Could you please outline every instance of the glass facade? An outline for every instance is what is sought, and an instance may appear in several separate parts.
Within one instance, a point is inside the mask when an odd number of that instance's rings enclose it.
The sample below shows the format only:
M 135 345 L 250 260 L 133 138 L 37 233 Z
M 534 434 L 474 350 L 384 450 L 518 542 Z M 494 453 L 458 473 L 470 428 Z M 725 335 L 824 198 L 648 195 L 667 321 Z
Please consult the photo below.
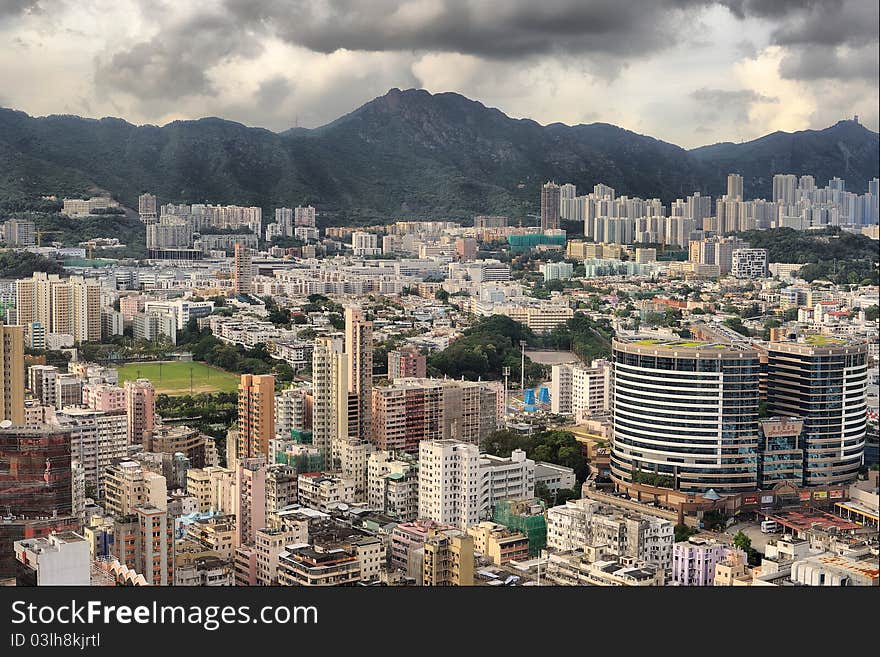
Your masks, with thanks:
M 5 514 L 28 518 L 69 515 L 72 510 L 71 435 L 66 431 L 50 429 L 32 429 L 21 427 L 0 429 L 0 506 Z

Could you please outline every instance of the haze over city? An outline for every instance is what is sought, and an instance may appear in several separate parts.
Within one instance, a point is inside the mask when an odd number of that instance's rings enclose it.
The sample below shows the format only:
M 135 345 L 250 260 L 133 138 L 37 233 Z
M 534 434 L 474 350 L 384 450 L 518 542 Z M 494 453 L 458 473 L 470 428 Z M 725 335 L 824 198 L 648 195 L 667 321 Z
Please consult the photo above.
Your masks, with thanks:
M 863 126 L 878 130 L 878 3 L 849 0 L 809 2 L 663 0 L 659 2 L 553 0 L 539 3 L 502 1 L 468 3 L 452 0 L 379 1 L 361 4 L 341 1 L 217 0 L 195 3 L 146 0 L 16 0 L 0 5 L 0 67 L 5 71 L 0 105 L 39 115 L 66 113 L 90 117 L 116 116 L 138 124 L 217 116 L 276 131 L 322 125 L 394 87 L 457 92 L 516 117 L 531 118 L 543 124 L 607 122 L 689 148 L 721 141 L 749 140 L 770 132 L 822 128 L 857 114 Z

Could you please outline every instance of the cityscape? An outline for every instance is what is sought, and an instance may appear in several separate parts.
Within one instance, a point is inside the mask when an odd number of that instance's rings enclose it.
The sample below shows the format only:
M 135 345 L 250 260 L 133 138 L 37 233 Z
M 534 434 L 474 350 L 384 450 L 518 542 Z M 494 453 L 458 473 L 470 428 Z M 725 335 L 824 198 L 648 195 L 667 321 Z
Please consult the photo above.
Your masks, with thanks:
M 278 207 L 265 223 L 260 207 L 165 202 L 145 191 L 136 207 L 148 257 L 114 260 L 112 237 L 72 247 L 45 239 L 33 220 L 13 217 L 2 224 L 7 257 L 28 258 L 33 274 L 2 281 L 4 390 L 0 430 L 1 576 L 18 585 L 251 586 L 873 586 L 878 584 L 878 294 L 876 249 L 878 237 L 878 179 L 869 180 L 864 194 L 848 192 L 841 177 L 819 186 L 812 175 L 775 174 L 770 199 L 745 199 L 742 176 L 732 173 L 720 199 L 696 193 L 670 203 L 621 195 L 601 182 L 584 195 L 572 184 L 542 183 L 533 227 L 500 215 L 477 215 L 470 221 L 397 221 L 386 225 L 319 228 L 315 206 Z M 110 196 L 56 199 L 59 215 L 79 221 L 122 209 Z
M 174 634 L 241 624 L 274 648 L 272 632 L 331 618 L 361 648 L 377 629 L 401 643 L 406 629 L 434 640 L 514 632 L 534 610 L 594 628 L 593 608 L 628 626 L 605 636 L 628 637 L 634 623 L 610 601 L 564 604 L 565 588 L 662 587 L 687 595 L 736 587 L 800 589 L 880 586 L 880 161 L 877 2 L 659 2 L 440 0 L 185 2 L 20 0 L 0 6 L 4 84 L 0 101 L 0 589 L 14 598 L 10 646 L 98 648 L 122 630 L 126 647 L 147 623 L 154 645 L 181 645 Z M 745 630 L 715 602 L 644 613 L 638 633 L 654 642 L 664 631 L 708 628 L 714 642 Z M 434 601 L 358 599 L 356 591 L 333 591 L 338 608 L 318 593 L 336 587 L 369 588 L 374 599 L 393 587 Z M 488 601 L 453 588 L 517 589 Z M 851 592 L 833 621 L 864 608 Z M 445 594 L 480 606 L 449 609 Z

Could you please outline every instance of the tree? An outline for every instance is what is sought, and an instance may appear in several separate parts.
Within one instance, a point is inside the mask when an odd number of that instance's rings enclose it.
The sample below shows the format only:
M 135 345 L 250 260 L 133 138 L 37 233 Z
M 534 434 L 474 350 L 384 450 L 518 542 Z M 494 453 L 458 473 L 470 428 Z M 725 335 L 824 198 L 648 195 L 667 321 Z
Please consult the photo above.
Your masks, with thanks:
M 751 539 L 740 529 L 734 537 L 733 541 L 733 545 L 747 553 L 748 553 L 751 548 Z
M 685 524 L 676 524 L 674 528 L 674 541 L 677 543 L 687 541 L 689 537 L 699 532 L 698 529 Z
M 435 299 L 436 299 L 444 303 L 448 301 L 449 297 L 449 293 L 445 290 L 441 288 L 438 288 L 435 293 Z

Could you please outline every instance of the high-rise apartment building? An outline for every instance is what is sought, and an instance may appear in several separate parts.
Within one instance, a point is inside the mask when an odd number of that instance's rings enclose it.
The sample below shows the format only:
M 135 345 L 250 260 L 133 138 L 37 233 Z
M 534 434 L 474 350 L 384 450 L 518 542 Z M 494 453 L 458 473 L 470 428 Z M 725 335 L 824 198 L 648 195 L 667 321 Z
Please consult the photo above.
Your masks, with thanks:
M 347 378 L 348 382 L 348 392 L 356 398 L 356 416 L 348 419 L 350 426 L 356 426 L 351 423 L 356 423 L 357 433 L 349 434 L 349 439 L 364 442 L 369 441 L 371 426 L 371 398 L 373 361 L 372 322 L 366 320 L 361 308 L 349 307 L 345 309 L 345 351 L 349 370 Z
M 155 389 L 150 380 L 141 378 L 134 381 L 126 381 L 124 385 L 125 405 L 127 419 L 129 444 L 138 445 L 148 445 L 156 425 L 155 419 L 156 415 L 156 400 Z
M 630 341 L 613 340 L 613 444 L 611 462 L 612 479 L 621 484 L 644 483 L 702 494 L 712 488 L 719 493 L 754 490 L 757 486 L 759 374 L 760 365 L 757 351 L 728 345 L 646 339 Z
M 416 461 L 412 456 L 403 459 L 387 451 L 376 451 L 368 457 L 368 493 L 367 500 L 371 507 L 379 510 L 383 513 L 407 522 L 414 520 L 418 517 L 418 469 Z
M 449 530 L 437 531 L 432 530 L 425 542 L 423 549 L 423 566 L 421 582 L 425 586 L 473 586 L 474 560 L 474 542 L 472 537 Z
M 313 355 L 312 379 L 313 395 L 312 418 L 312 443 L 321 453 L 325 463 L 330 468 L 333 445 L 340 441 L 348 440 L 348 370 L 343 338 L 338 335 L 316 337 Z
M 44 365 L 33 365 L 28 368 L 28 388 L 35 398 L 39 400 L 43 406 L 56 407 L 55 391 L 56 391 L 55 381 L 58 374 L 58 368 L 54 366 Z
M 474 217 L 474 228 L 478 230 L 494 229 L 501 228 L 506 228 L 508 224 L 508 218 L 505 216 L 478 215 Z
M 69 372 L 57 374 L 55 378 L 55 408 L 59 410 L 69 407 L 74 407 L 82 405 L 82 396 L 83 380 L 75 374 Z
M 765 278 L 769 275 L 768 266 L 768 253 L 766 249 L 736 249 L 732 251 L 732 260 L 730 274 L 736 278 L 750 279 L 761 278 Z
M 379 245 L 378 234 L 362 231 L 355 231 L 351 235 L 353 254 L 357 257 L 380 255 L 382 250 Z
M 738 174 L 733 173 L 728 174 L 727 183 L 727 197 L 731 200 L 744 200 L 743 191 L 743 177 Z
M 126 414 L 121 412 L 105 412 L 79 408 L 67 408 L 55 415 L 61 428 L 70 429 L 72 457 L 80 463 L 84 470 L 86 483 L 95 488 L 99 495 L 103 494 L 104 471 L 112 461 L 126 456 L 128 444 L 128 431 Z
M 551 402 L 551 413 L 572 414 L 579 418 L 609 410 L 610 406 L 611 378 L 611 368 L 609 363 L 602 361 L 594 361 L 592 368 L 572 363 L 553 365 L 552 369 L 550 394 Z
M 542 231 L 549 229 L 558 229 L 560 218 L 560 198 L 561 196 L 560 187 L 552 181 L 549 181 L 542 186 L 541 195 L 541 209 L 540 226 Z
M 15 425 L 21 426 L 25 424 L 24 397 L 25 382 L 24 361 L 24 334 L 23 327 L 5 325 L 0 321 L 0 367 L 3 379 L 3 396 L 0 400 L 0 420 L 9 420 Z
M 422 441 L 419 445 L 418 498 L 418 517 L 455 526 L 464 530 L 489 517 L 496 503 L 501 500 L 529 498 L 534 495 L 535 479 L 535 462 L 527 458 L 524 451 L 515 449 L 508 459 L 480 453 L 477 445 L 446 439 Z
M 257 457 L 269 458 L 269 446 L 275 435 L 274 416 L 275 381 L 274 375 L 260 375 L 242 374 L 238 390 L 239 395 L 238 408 L 238 438 L 237 455 L 239 460 Z
M 848 482 L 856 478 L 863 459 L 866 432 L 868 344 L 814 335 L 803 343 L 789 342 L 776 342 L 768 344 L 768 372 L 767 395 L 768 411 L 774 415 L 803 418 L 804 475 L 804 485 L 830 485 Z
M 264 457 L 260 456 L 255 458 L 243 458 L 238 462 L 236 470 L 236 480 L 233 512 L 236 518 L 237 540 L 236 545 L 253 545 L 256 537 L 256 532 L 267 525 L 267 491 L 266 487 L 267 475 L 267 463 Z
M 104 503 L 107 514 L 114 516 L 124 516 L 133 513 L 137 506 L 150 505 L 163 510 L 166 510 L 168 493 L 165 476 L 144 469 L 138 461 L 126 458 L 110 463 L 104 473 Z
M 798 179 L 796 175 L 790 174 L 777 174 L 773 176 L 772 199 L 774 203 L 785 205 L 794 205 L 797 201 Z
M 297 206 L 294 210 L 294 226 L 316 227 L 316 212 L 314 206 Z
M 24 326 L 39 321 L 45 333 L 58 333 L 71 335 L 76 342 L 101 341 L 101 304 L 100 299 L 101 289 L 98 281 L 77 276 L 72 276 L 68 279 L 62 279 L 56 274 L 37 272 L 29 279 L 16 280 L 16 287 L 18 322 Z
M 6 221 L 3 225 L 3 234 L 4 240 L 7 246 L 33 246 L 35 243 L 35 225 L 33 221 L 22 219 L 13 218 Z
M 312 433 L 312 424 L 313 396 L 311 388 L 290 386 L 275 396 L 275 431 L 276 437 L 285 440 L 290 439 L 293 431 Z
M 427 374 L 426 357 L 415 347 L 403 347 L 388 352 L 388 379 L 392 381 L 401 378 L 425 378 Z
M 143 223 L 147 224 L 156 222 L 158 217 L 158 207 L 156 194 L 145 193 L 138 196 L 138 213 L 140 218 Z
M 373 388 L 372 399 L 373 442 L 378 449 L 414 453 L 418 451 L 420 441 L 448 438 L 478 444 L 496 428 L 498 412 L 497 390 L 485 383 L 431 379 L 398 379 L 392 385 Z
M 236 243 L 235 248 L 235 260 L 232 271 L 233 286 L 236 294 L 250 294 L 253 288 L 254 272 L 254 268 L 253 261 L 251 257 L 251 250 L 244 245 Z
M 174 545 L 173 522 L 166 511 L 152 506 L 138 506 L 128 516 L 120 516 L 114 520 L 113 533 L 114 539 L 110 551 L 111 555 L 143 576 L 149 585 L 158 586 L 170 586 L 173 582 L 174 560 Z

